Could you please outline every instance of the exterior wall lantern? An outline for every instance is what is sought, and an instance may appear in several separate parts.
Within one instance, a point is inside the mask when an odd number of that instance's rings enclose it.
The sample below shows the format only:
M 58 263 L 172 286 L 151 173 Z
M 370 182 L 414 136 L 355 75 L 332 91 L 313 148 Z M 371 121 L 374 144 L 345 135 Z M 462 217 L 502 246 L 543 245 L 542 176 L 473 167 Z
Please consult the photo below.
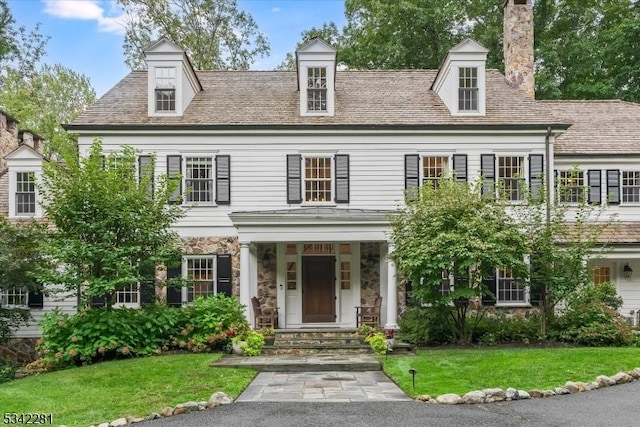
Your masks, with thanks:
M 633 271 L 629 265 L 628 263 L 624 265 L 623 270 L 623 276 L 628 279 L 632 277 Z

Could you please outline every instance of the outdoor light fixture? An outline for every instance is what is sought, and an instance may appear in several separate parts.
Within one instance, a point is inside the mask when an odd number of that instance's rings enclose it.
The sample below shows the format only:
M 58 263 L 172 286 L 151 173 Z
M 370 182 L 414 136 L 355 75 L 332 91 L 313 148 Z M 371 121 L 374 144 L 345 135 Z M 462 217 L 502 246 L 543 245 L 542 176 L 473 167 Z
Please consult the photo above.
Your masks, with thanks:
M 623 270 L 623 276 L 626 278 L 631 278 L 633 273 L 633 270 L 629 265 L 628 263 L 624 265 Z
M 269 268 L 271 263 L 271 257 L 268 252 L 267 254 L 266 251 L 262 258 L 262 264 L 264 268 Z

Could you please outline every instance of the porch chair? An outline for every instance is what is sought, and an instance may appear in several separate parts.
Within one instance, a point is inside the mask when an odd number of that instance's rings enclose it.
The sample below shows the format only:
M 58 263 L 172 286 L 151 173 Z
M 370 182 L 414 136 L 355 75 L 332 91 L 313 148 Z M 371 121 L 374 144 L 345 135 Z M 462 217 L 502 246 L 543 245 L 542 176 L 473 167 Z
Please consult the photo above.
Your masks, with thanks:
M 356 317 L 357 327 L 364 325 L 376 326 L 380 326 L 382 297 L 378 295 L 375 300 L 373 305 L 365 305 L 356 307 Z
M 276 329 L 278 326 L 278 309 L 274 307 L 270 313 L 264 312 L 257 297 L 252 297 L 251 301 L 254 315 L 254 321 L 255 329 L 263 328 L 271 328 Z

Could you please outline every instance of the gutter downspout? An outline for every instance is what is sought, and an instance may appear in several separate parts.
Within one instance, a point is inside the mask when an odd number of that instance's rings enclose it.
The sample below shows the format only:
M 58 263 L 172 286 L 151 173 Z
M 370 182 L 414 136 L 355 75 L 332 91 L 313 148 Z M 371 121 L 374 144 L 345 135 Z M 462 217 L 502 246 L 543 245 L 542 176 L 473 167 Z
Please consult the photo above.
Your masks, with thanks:
M 545 146 L 546 168 L 546 191 L 547 195 L 546 206 L 546 218 L 547 226 L 550 222 L 551 218 L 551 179 L 550 158 L 551 154 L 550 149 L 550 137 L 553 129 L 549 126 L 547 129 L 547 133 L 545 137 Z

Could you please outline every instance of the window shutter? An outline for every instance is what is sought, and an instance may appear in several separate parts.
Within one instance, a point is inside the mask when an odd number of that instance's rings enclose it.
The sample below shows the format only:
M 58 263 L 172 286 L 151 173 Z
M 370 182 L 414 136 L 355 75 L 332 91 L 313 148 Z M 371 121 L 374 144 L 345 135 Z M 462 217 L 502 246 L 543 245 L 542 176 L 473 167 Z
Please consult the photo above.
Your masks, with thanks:
M 229 297 L 233 296 L 232 295 L 232 269 L 231 254 L 222 254 L 217 256 L 217 276 L 216 280 L 217 288 L 217 293 L 221 293 Z
M 302 159 L 301 155 L 293 154 L 295 155 L 287 155 L 287 203 L 292 204 L 298 204 L 302 203 L 302 195 L 301 188 L 302 184 L 301 173 L 301 165 Z
M 482 305 L 492 305 L 496 303 L 497 283 L 497 278 L 494 272 L 493 275 L 489 277 L 483 278 L 483 286 L 486 288 L 487 294 L 483 293 L 482 298 Z
M 182 176 L 181 178 L 182 170 L 182 157 L 179 155 L 167 155 L 167 178 L 172 181 L 175 181 L 179 184 L 169 197 L 169 203 L 176 204 L 180 204 L 182 201 Z
M 167 305 L 174 307 L 182 307 L 182 287 L 171 286 L 167 286 Z M 167 279 L 177 278 L 181 277 L 181 266 L 167 268 Z
M 230 155 L 218 155 L 215 160 L 216 164 L 216 203 L 222 205 L 226 205 L 230 204 Z
M 608 204 L 620 204 L 620 174 L 619 170 L 607 170 L 607 192 Z
M 601 170 L 587 170 L 588 178 L 588 184 L 589 188 L 588 199 L 588 203 L 601 204 Z
M 407 197 L 410 201 L 415 198 L 418 192 L 419 184 L 419 171 L 420 155 L 405 155 L 405 188 Z
M 90 304 L 92 308 L 96 308 L 105 307 L 106 305 L 106 298 L 103 296 L 92 296 L 91 299 Z
M 155 299 L 155 280 L 151 279 L 147 279 L 140 282 L 139 286 L 140 300 L 140 305 L 147 305 L 153 303 Z
M 139 182 L 141 182 L 144 174 L 150 174 L 150 181 L 148 190 L 150 195 L 153 195 L 154 189 L 154 180 L 153 157 L 148 155 L 140 155 L 138 158 L 138 170 Z
M 544 171 L 544 156 L 540 154 L 531 154 L 529 157 L 529 183 L 530 195 L 533 200 L 540 200 L 542 195 L 542 190 Z
M 103 170 L 106 169 L 106 156 L 103 154 L 100 155 L 101 162 L 101 166 Z
M 495 154 L 481 154 L 481 173 L 483 178 L 482 191 L 482 196 L 493 198 L 495 197 Z
M 28 301 L 27 303 L 29 308 L 43 308 L 43 302 L 44 296 L 42 292 L 42 288 L 37 290 L 33 290 L 29 291 L 28 296 Z
M 458 182 L 465 182 L 468 180 L 467 169 L 467 154 L 453 154 L 453 169 L 455 176 L 455 180 Z
M 336 184 L 335 203 L 349 203 L 349 181 L 350 177 L 349 162 L 349 155 L 342 154 L 344 155 L 335 155 L 335 178 Z

